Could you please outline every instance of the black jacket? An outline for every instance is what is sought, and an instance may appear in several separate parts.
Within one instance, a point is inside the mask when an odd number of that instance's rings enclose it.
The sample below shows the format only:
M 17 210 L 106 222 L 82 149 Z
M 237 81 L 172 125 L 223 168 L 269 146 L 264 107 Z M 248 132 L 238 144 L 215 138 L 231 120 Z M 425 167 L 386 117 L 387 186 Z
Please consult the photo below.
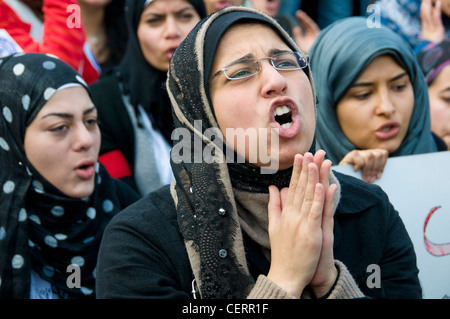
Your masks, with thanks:
M 97 297 L 104 298 L 191 298 L 193 276 L 183 239 L 179 231 L 175 207 L 167 185 L 157 191 L 148 195 L 116 216 L 106 229 L 100 251 L 97 272 Z M 416 258 L 412 243 L 399 216 L 380 187 L 363 182 L 355 178 L 335 172 L 341 186 L 341 200 L 335 213 L 334 232 L 334 257 L 344 263 L 365 295 L 374 298 L 421 298 L 422 294 L 416 264 Z M 245 238 L 246 251 L 250 270 L 255 278 L 262 273 L 267 275 L 269 264 L 258 249 L 251 249 L 255 244 Z M 380 267 L 381 284 L 379 288 L 372 286 L 377 283 L 372 280 L 374 270 L 373 265 Z
M 100 155 L 116 150 L 120 150 L 130 166 L 131 171 L 134 172 L 135 154 L 135 137 L 133 128 L 126 106 L 124 105 L 117 75 L 113 73 L 90 86 L 91 96 L 94 103 L 98 111 L 98 116 L 102 139 L 100 151 Z M 133 177 L 120 178 L 137 192 L 138 191 Z

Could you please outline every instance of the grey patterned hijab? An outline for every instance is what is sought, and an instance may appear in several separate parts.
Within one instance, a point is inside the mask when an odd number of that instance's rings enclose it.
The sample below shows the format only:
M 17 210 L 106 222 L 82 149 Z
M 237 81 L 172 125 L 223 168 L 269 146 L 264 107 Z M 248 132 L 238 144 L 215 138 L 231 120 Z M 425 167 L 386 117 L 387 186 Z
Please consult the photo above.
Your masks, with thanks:
M 431 129 L 427 86 L 414 54 L 407 42 L 394 32 L 385 27 L 375 28 L 369 28 L 364 17 L 351 17 L 336 22 L 322 31 L 313 46 L 309 51 L 311 68 L 314 78 L 318 100 L 316 138 L 316 148 L 327 151 L 327 156 L 334 164 L 338 164 L 347 153 L 356 148 L 345 136 L 341 130 L 335 112 L 337 102 L 372 60 L 383 54 L 390 54 L 409 75 L 413 86 L 415 102 L 412 116 L 407 134 L 400 146 L 391 156 L 397 156 L 417 154 L 437 151 L 437 146 L 432 136 Z
M 82 199 L 69 198 L 42 177 L 27 160 L 23 144 L 27 126 L 32 122 L 36 115 L 57 90 L 68 85 L 75 85 L 87 88 L 86 84 L 74 69 L 54 56 L 42 54 L 18 54 L 0 59 L 0 262 L 0 298 L 30 298 L 31 269 L 52 285 L 61 298 L 95 297 L 95 271 L 98 249 L 104 228 L 114 214 L 121 209 L 117 198 L 114 194 L 115 186 L 104 168 L 99 164 L 96 171 L 96 184 L 94 192 L 90 197 Z M 71 289 L 67 285 L 68 274 L 67 267 L 72 264 L 80 265 L 81 277 L 81 287 Z
M 226 164 L 226 147 L 214 114 L 209 95 L 208 80 L 216 49 L 222 35 L 232 24 L 250 21 L 270 25 L 294 52 L 299 50 L 294 42 L 280 26 L 270 17 L 258 11 L 240 7 L 228 7 L 212 15 L 198 24 L 176 51 L 170 65 L 167 83 L 168 92 L 173 106 L 175 128 L 187 130 L 190 135 L 188 143 L 193 146 L 187 160 L 179 157 L 176 143 L 171 155 L 171 163 L 176 181 L 172 185 L 172 195 L 176 204 L 179 225 L 185 240 L 191 264 L 202 298 L 244 298 L 253 287 L 254 281 L 249 272 L 245 255 L 241 229 L 232 187 L 239 186 L 249 192 L 268 192 L 267 188 L 271 183 L 280 187 L 289 185 L 290 170 L 280 171 L 274 174 L 261 174 L 259 169 L 247 164 Z M 218 160 L 209 164 L 201 154 L 211 145 L 217 145 L 215 156 Z M 208 128 L 217 132 L 213 140 L 204 133 Z M 200 153 L 201 160 L 197 160 Z

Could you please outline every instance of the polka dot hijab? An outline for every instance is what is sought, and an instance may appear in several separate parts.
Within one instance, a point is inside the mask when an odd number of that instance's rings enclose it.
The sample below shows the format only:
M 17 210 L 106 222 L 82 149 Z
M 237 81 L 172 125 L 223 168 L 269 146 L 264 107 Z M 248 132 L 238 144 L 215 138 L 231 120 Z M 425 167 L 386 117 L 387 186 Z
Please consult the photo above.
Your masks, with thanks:
M 30 298 L 31 269 L 50 284 L 53 290 L 62 298 L 87 297 L 94 297 L 96 258 L 103 230 L 115 212 L 119 210 L 120 205 L 112 194 L 113 187 L 112 180 L 101 165 L 97 165 L 95 190 L 89 198 L 79 199 L 69 198 L 44 179 L 32 166 L 26 158 L 23 145 L 26 127 L 32 122 L 36 115 L 57 90 L 68 86 L 79 85 L 88 89 L 83 79 L 69 66 L 55 57 L 43 54 L 18 54 L 0 59 L 0 298 Z M 78 266 L 81 281 L 80 288 L 75 280 L 67 280 Z

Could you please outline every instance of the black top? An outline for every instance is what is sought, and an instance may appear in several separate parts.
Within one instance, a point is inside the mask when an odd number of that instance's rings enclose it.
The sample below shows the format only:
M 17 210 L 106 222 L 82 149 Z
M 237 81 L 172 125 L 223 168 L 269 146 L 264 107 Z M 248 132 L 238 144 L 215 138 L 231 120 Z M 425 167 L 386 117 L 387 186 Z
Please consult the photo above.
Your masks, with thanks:
M 150 194 L 117 215 L 107 227 L 100 250 L 97 271 L 97 298 L 191 298 L 193 276 L 183 238 L 179 230 L 174 203 L 170 194 L 169 186 L 165 186 Z M 366 296 L 377 298 L 422 298 L 422 292 L 419 282 L 414 249 L 403 223 L 398 214 L 389 202 L 387 196 L 378 186 L 366 183 L 355 178 L 335 172 L 341 186 L 341 200 L 336 211 L 334 221 L 334 257 L 346 265 L 359 287 Z M 269 263 L 246 235 L 245 244 L 249 267 L 255 279 L 259 274 L 267 274 Z M 381 284 L 380 288 L 371 288 L 367 286 L 368 277 L 373 274 L 370 265 L 380 266 Z

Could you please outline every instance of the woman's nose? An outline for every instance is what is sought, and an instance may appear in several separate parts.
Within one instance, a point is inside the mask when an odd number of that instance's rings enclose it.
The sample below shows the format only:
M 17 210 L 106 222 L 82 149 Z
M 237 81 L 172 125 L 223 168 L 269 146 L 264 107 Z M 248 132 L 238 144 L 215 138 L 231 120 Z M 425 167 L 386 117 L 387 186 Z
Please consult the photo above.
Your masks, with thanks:
M 394 113 L 395 113 L 395 106 L 391 98 L 387 89 L 382 89 L 378 92 L 378 96 L 376 110 L 376 114 L 389 116 Z
M 281 94 L 285 92 L 287 88 L 287 83 L 286 79 L 282 73 L 273 66 L 270 60 L 265 60 L 258 62 L 260 63 L 261 71 L 260 77 L 263 82 L 262 89 L 262 95 L 265 97 L 270 97 L 274 95 Z
M 79 125 L 75 128 L 74 145 L 74 149 L 78 151 L 81 150 L 89 149 L 94 144 L 95 138 L 94 133 L 90 130 L 84 125 Z
M 175 17 L 169 16 L 166 18 L 165 25 L 164 34 L 166 38 L 176 38 L 180 36 L 180 34 L 181 34 L 179 25 Z

